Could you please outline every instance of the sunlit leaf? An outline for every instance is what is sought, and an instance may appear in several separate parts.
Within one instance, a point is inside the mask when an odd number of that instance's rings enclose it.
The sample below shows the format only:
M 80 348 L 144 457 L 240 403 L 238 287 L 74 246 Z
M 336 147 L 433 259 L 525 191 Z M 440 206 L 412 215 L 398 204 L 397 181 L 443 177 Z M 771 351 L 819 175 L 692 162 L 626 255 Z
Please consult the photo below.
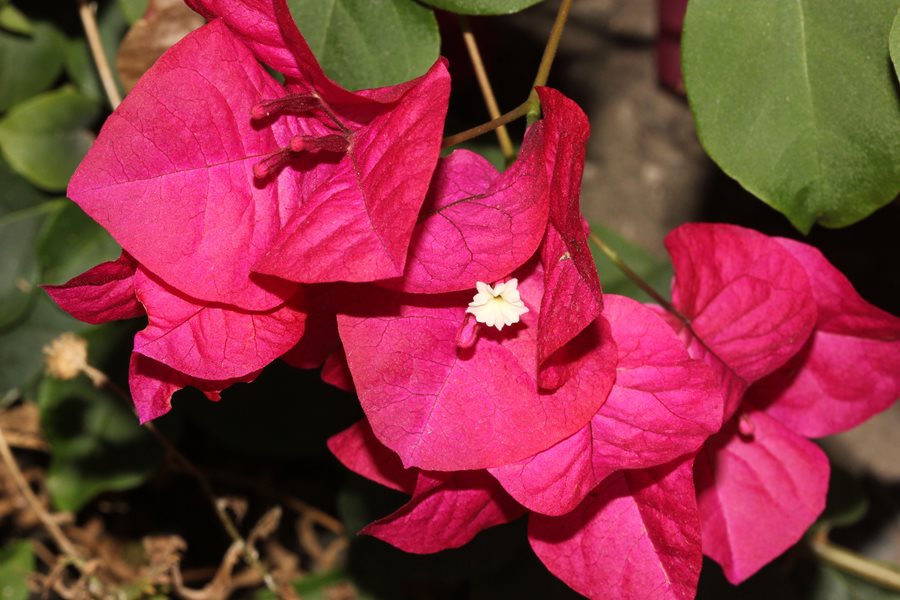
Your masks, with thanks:
M 855 223 L 892 200 L 900 189 L 900 112 L 896 84 L 888 63 L 888 33 L 899 3 L 895 0 L 872 0 L 850 3 L 827 0 L 787 0 L 780 2 L 747 2 L 743 0 L 695 0 L 690 3 L 685 22 L 683 52 L 685 84 L 702 144 L 713 159 L 731 176 L 766 203 L 786 215 L 797 228 L 806 233 L 816 221 L 827 227 L 842 227 Z
M 291 11 L 300 29 L 326 73 L 342 85 L 351 89 L 359 89 L 396 84 L 424 74 L 439 56 L 440 38 L 435 17 L 431 10 L 411 0 L 288 0 Z
M 33 24 L 33 30 L 30 36 L 0 30 L 0 74 L 0 111 L 7 110 L 14 105 L 33 96 L 47 88 L 57 77 L 62 69 L 65 50 L 65 38 L 56 28 L 49 24 L 39 22 Z
M 440 9 L 459 14 L 472 15 L 492 15 L 511 14 L 538 4 L 542 0 L 422 0 L 424 4 Z
M 69 86 L 36 97 L 13 108 L 0 123 L 0 148 L 14 170 L 39 187 L 53 191 L 64 190 L 71 175 L 93 141 L 93 134 L 85 128 L 92 123 L 97 116 L 98 108 L 94 100 L 82 95 Z

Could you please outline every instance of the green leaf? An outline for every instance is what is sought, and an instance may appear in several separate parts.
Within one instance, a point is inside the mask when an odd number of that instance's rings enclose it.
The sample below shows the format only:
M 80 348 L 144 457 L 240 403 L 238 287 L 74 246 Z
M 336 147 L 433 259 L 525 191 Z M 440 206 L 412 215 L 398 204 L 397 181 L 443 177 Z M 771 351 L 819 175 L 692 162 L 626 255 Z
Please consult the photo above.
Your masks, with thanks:
M 84 95 L 105 102 L 105 94 L 86 40 L 83 36 L 68 40 L 65 66 L 67 72 L 78 88 Z M 119 2 L 105 2 L 99 7 L 98 22 L 98 28 L 108 63 L 112 66 L 116 65 L 116 54 L 123 36 L 130 25 Z M 117 69 L 113 68 L 112 72 L 119 89 L 123 89 L 119 81 Z
M 0 374 L 0 398 L 21 395 L 27 386 L 35 380 L 43 368 L 43 359 L 42 348 L 63 331 L 87 332 L 90 327 L 71 317 L 56 307 L 45 293 L 36 293 L 27 312 L 16 322 L 0 330 Z
M 50 283 L 62 283 L 73 277 L 102 262 L 113 260 L 120 254 L 121 249 L 107 232 L 98 224 L 89 217 L 75 203 L 67 202 L 48 218 L 37 240 L 37 259 L 42 268 L 41 282 Z
M 0 158 L 0 237 L 3 241 L 3 250 L 0 254 L 0 328 L 7 326 L 21 317 L 29 306 L 36 286 L 39 282 L 39 267 L 34 251 L 35 241 L 42 223 L 48 214 L 61 208 L 63 202 L 50 200 L 26 181 L 12 172 L 7 163 Z
M 97 103 L 68 86 L 33 98 L 13 108 L 0 123 L 0 149 L 13 168 L 37 186 L 52 191 L 63 191 L 74 170 L 92 144 L 94 136 L 86 127 L 94 121 L 98 113 Z
M 812 581 L 812 591 L 808 596 L 809 600 L 900 600 L 900 594 L 886 590 L 875 585 L 826 565 L 820 564 L 816 574 Z
M 342 85 L 350 89 L 359 89 L 397 84 L 424 74 L 439 57 L 440 39 L 434 12 L 412 0 L 288 0 L 289 5 L 296 22 L 326 73 Z
M 14 105 L 44 90 L 56 80 L 62 68 L 65 50 L 65 37 L 54 27 L 46 23 L 33 23 L 33 30 L 30 36 L 26 36 L 0 31 L 0 106 L 0 111 L 5 111 Z
M 148 0 L 117 0 L 118 7 L 129 24 L 134 24 L 146 12 L 148 4 Z
M 12 33 L 16 33 L 28 36 L 34 34 L 34 27 L 29 19 L 18 9 L 9 2 L 9 0 L 0 2 L 0 28 Z
M 27 582 L 27 577 L 35 571 L 36 566 L 31 544 L 28 540 L 24 540 L 8 543 L 0 549 L 0 600 L 26 600 L 31 597 Z
M 829 228 L 851 225 L 892 200 L 900 189 L 900 104 L 888 61 L 887 35 L 898 6 L 898 0 L 868 0 L 864 2 L 835 2 L 831 0 L 785 0 L 774 2 L 748 2 L 744 0 L 692 0 L 687 11 L 682 48 L 685 83 L 702 144 L 722 169 L 770 206 L 785 214 L 796 227 L 806 233 L 816 221 Z
M 596 224 L 591 226 L 592 231 L 614 250 L 629 267 L 665 298 L 669 299 L 673 271 L 671 263 L 667 260 L 656 258 L 611 230 Z M 592 243 L 591 248 L 604 292 L 627 296 L 642 302 L 655 302 L 626 276 L 622 272 L 608 257 Z
M 422 0 L 424 4 L 458 14 L 469 15 L 499 15 L 515 13 L 538 4 L 542 0 Z
M 890 35 L 890 53 L 894 67 L 896 76 L 900 81 L 900 9 L 894 19 Z
M 86 377 L 63 381 L 47 377 L 42 381 L 38 395 L 42 427 L 52 447 L 52 452 L 47 479 L 48 490 L 56 507 L 65 511 L 77 511 L 100 492 L 130 489 L 143 483 L 152 475 L 161 456 L 160 449 L 147 430 L 141 426 L 124 401 L 105 391 L 96 389 Z

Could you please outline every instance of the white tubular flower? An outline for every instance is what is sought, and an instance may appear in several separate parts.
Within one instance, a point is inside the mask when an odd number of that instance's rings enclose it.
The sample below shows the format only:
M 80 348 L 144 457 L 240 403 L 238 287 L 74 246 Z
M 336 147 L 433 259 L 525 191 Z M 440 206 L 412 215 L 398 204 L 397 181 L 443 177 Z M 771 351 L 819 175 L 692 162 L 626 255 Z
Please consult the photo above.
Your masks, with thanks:
M 518 323 L 521 315 L 527 313 L 528 309 L 520 298 L 517 279 L 513 278 L 505 282 L 497 284 L 493 287 L 481 281 L 476 282 L 477 293 L 469 304 L 466 312 L 472 314 L 478 322 L 502 331 L 503 327 Z

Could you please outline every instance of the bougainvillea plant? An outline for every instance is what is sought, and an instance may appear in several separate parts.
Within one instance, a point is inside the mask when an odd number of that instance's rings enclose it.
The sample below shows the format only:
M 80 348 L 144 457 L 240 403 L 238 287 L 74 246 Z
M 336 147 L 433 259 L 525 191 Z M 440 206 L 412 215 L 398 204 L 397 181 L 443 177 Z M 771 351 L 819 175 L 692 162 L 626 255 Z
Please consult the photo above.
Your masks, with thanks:
M 207 21 L 162 52 L 119 105 L 110 78 L 102 80 L 113 109 L 68 180 L 65 195 L 114 241 L 97 265 L 69 263 L 41 287 L 56 305 L 80 321 L 96 325 L 142 318 L 142 328 L 128 331 L 127 392 L 94 366 L 86 341 L 69 334 L 46 346 L 48 381 L 65 380 L 84 372 L 96 387 L 126 394 L 141 425 L 159 439 L 177 466 L 197 479 L 233 543 L 203 590 L 188 588 L 179 563 L 185 540 L 143 538 L 150 565 L 139 572 L 146 589 L 188 598 L 225 597 L 242 585 L 236 564 L 244 562 L 249 583 L 285 598 L 312 591 L 300 562 L 334 570 L 341 551 L 319 548 L 310 513 L 346 543 L 344 526 L 299 502 L 301 555 L 291 563 L 277 540 L 278 512 L 269 513 L 244 537 L 237 508 L 218 498 L 206 472 L 192 464 L 157 425 L 189 411 L 184 388 L 193 388 L 219 404 L 194 410 L 224 411 L 234 390 L 288 364 L 292 378 L 315 368 L 322 380 L 359 400 L 355 424 L 316 431 L 345 468 L 408 497 L 400 507 L 367 516 L 359 533 L 422 556 L 476 544 L 484 531 L 518 520 L 533 555 L 568 588 L 589 598 L 694 598 L 706 556 L 737 586 L 801 541 L 825 509 L 831 467 L 825 451 L 812 440 L 848 430 L 890 407 L 900 396 L 900 319 L 866 301 L 822 252 L 809 243 L 730 224 L 689 222 L 673 229 L 665 239 L 674 275 L 658 290 L 593 231 L 580 205 L 591 119 L 565 91 L 547 87 L 548 74 L 573 1 L 563 0 L 528 99 L 505 116 L 497 112 L 467 16 L 518 12 L 537 0 L 427 0 L 424 4 L 458 15 L 492 121 L 446 138 L 453 62 L 429 52 L 428 39 L 439 40 L 433 9 L 409 0 L 391 0 L 391 10 L 336 0 L 326 17 L 307 0 L 186 0 Z M 841 227 L 862 218 L 900 192 L 898 82 L 859 56 L 888 57 L 893 0 L 848 16 L 817 7 L 809 35 L 784 8 L 691 0 L 682 37 L 685 81 L 666 50 L 667 83 L 687 91 L 703 145 L 725 171 L 805 233 L 816 223 Z M 36 513 L 76 578 L 49 563 L 44 589 L 115 591 L 131 580 L 114 569 L 96 571 L 45 510 Z M 78 510 L 100 492 L 135 487 L 153 468 L 132 479 L 105 480 L 67 497 L 59 477 L 46 484 L 60 509 Z M 748 56 L 775 53 L 758 29 L 779 18 L 784 70 L 804 69 L 804 83 L 790 82 Z M 16 108 L 0 124 L 0 145 L 13 170 L 46 189 L 59 189 L 10 146 Z M 819 37 L 838 21 L 864 33 L 846 58 L 833 56 Z M 607 288 L 590 243 L 644 294 L 622 295 Z M 497 129 L 505 161 L 501 167 L 473 149 L 453 147 Z M 869 85 L 874 99 L 837 107 L 824 89 Z M 37 38 L 38 31 L 12 4 L 1 4 L 0 26 Z M 847 566 L 834 551 L 821 559 L 880 585 L 900 585 L 882 570 Z M 0 452 L 26 502 L 40 503 L 22 477 L 0 427 Z M 241 423 L 203 425 L 226 438 L 263 418 L 251 410 Z M 31 308 L 5 294 L 0 305 L 14 323 Z M 65 448 L 65 430 L 45 407 L 52 444 Z M 527 115 L 525 131 L 513 145 L 504 125 Z M 43 407 L 53 406 L 57 384 L 41 384 Z M 769 84 L 764 99 L 728 111 L 744 96 L 755 96 Z M 142 19 L 147 28 L 162 7 L 152 0 Z M 723 56 L 744 66 L 725 78 Z M 335 581 L 359 586 L 346 570 Z M 93 57 L 103 76 L 102 47 Z M 91 7 L 81 11 L 90 31 Z M 746 135 L 736 147 L 727 136 Z

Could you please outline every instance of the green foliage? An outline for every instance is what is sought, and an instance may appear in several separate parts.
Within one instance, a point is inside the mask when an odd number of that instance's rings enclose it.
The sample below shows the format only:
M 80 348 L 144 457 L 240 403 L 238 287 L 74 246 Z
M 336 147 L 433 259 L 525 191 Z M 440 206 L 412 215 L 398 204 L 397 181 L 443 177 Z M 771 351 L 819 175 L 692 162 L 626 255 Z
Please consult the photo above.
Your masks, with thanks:
M 12 33 L 16 33 L 28 36 L 34 34 L 34 28 L 30 20 L 8 0 L 2 0 L 0 3 L 0 28 Z
M 823 564 L 819 564 L 813 579 L 813 592 L 808 596 L 809 600 L 900 600 L 900 594 L 886 590 L 868 582 Z
M 436 8 L 463 15 L 498 15 L 515 13 L 538 4 L 542 0 L 421 0 L 426 4 Z
M 65 50 L 65 38 L 54 26 L 40 22 L 31 24 L 32 32 L 28 34 L 10 32 L 8 24 L 4 21 L 6 31 L 0 30 L 0 107 L 0 111 L 4 111 L 46 89 L 58 76 L 63 66 Z
M 897 78 L 900 80 L 900 9 L 894 19 L 890 35 L 890 53 Z
M 49 213 L 61 208 L 63 201 L 50 199 L 34 188 L 26 181 L 12 172 L 7 163 L 0 158 L 0 238 L 5 243 L 0 259 L 0 329 L 7 326 L 23 315 L 28 306 L 39 277 L 38 262 L 33 250 L 35 241 L 43 221 Z
M 76 511 L 100 492 L 129 489 L 141 484 L 154 472 L 161 455 L 159 448 L 147 430 L 140 426 L 137 419 L 123 400 L 106 391 L 96 389 L 85 376 L 67 382 L 45 377 L 40 386 L 38 396 L 42 427 L 53 449 L 47 477 L 47 485 L 55 507 L 67 511 Z M 95 339 L 109 330 L 99 329 Z
M 326 73 L 342 85 L 352 90 L 396 84 L 423 75 L 439 56 L 440 38 L 433 11 L 411 0 L 289 0 L 290 9 L 299 27 Z
M 147 9 L 148 4 L 148 0 L 116 0 L 119 9 L 129 24 L 135 23 L 144 13 Z
M 900 189 L 900 111 L 895 80 L 886 65 L 888 29 L 898 7 L 898 0 L 871 0 L 849 3 L 826 0 L 787 0 L 779 2 L 747 2 L 743 0 L 692 0 L 687 13 L 683 41 L 683 60 L 685 83 L 701 141 L 712 158 L 731 176 L 769 205 L 785 214 L 797 228 L 806 233 L 816 221 L 828 227 L 842 227 L 856 222 L 893 199 Z
M 81 93 L 99 101 L 105 102 L 105 95 L 87 43 L 83 35 L 69 40 L 67 44 L 65 64 L 66 72 Z M 123 0 L 119 2 L 109 1 L 99 7 L 98 20 L 98 27 L 108 63 L 115 66 L 119 43 L 128 28 L 130 15 L 138 9 L 134 5 L 125 13 L 124 5 L 135 4 L 141 0 Z M 113 68 L 112 72 L 120 89 L 117 70 Z
M 0 549 L 0 600 L 26 600 L 31 597 L 27 582 L 27 578 L 36 568 L 34 555 L 29 540 L 15 542 L 9 543 Z
M 36 257 L 42 268 L 42 281 L 46 283 L 62 283 L 83 272 L 88 268 L 103 262 L 113 260 L 120 254 L 121 249 L 107 232 L 73 203 L 65 202 L 60 209 L 50 214 L 36 241 Z
M 859 480 L 847 471 L 837 466 L 833 466 L 830 478 L 826 507 L 823 513 L 810 529 L 814 530 L 823 527 L 847 527 L 857 523 L 867 514 L 869 507 L 869 501 Z
M 664 297 L 669 298 L 673 271 L 670 261 L 653 257 L 643 250 L 611 230 L 595 224 L 591 226 L 592 231 L 614 250 L 629 267 Z M 642 302 L 653 302 L 653 300 L 636 285 L 600 250 L 591 243 L 591 247 L 604 292 L 627 296 Z
M 71 87 L 64 88 L 42 94 L 16 106 L 0 122 L 0 148 L 13 169 L 37 186 L 52 191 L 63 191 L 74 170 L 92 144 L 94 136 L 87 128 L 98 116 L 98 106 L 94 100 L 81 94 Z

